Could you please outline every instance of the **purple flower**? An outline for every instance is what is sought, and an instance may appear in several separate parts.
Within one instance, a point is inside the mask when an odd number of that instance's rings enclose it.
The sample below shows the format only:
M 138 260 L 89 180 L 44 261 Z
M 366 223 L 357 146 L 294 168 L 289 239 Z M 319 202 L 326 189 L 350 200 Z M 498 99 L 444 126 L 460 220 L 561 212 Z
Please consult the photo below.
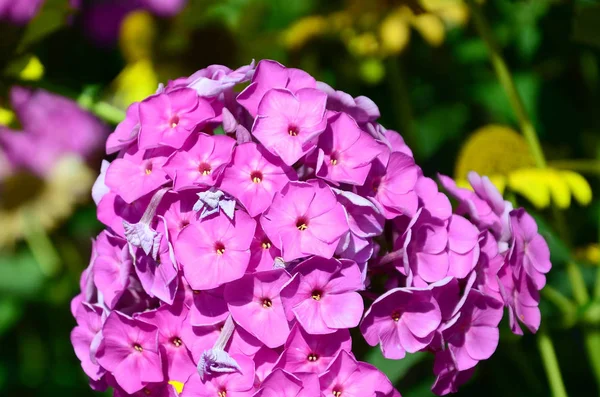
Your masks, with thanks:
M 247 210 L 250 216 L 255 217 L 261 214 L 270 206 L 276 193 L 280 191 L 291 180 L 296 180 L 296 175 L 291 167 L 287 166 L 278 158 L 263 150 L 256 143 L 246 143 L 236 147 L 231 165 L 224 170 L 221 188 L 237 198 Z
M 283 88 L 287 89 L 293 93 L 303 88 L 316 88 L 316 80 L 307 73 L 299 69 L 287 68 L 275 61 L 267 60 L 262 60 L 258 64 L 252 79 L 252 83 L 241 93 L 237 96 L 237 101 L 249 112 L 252 117 L 256 117 L 260 103 L 266 92 L 273 88 Z
M 201 133 L 193 144 L 188 143 L 179 151 L 174 153 L 167 161 L 164 166 L 164 170 L 174 182 L 174 189 L 177 190 L 195 188 L 199 186 L 214 186 L 223 168 L 229 163 L 235 142 L 233 139 L 226 136 L 211 136 Z
M 323 182 L 308 183 L 304 182 L 291 182 L 282 189 L 280 194 L 276 195 L 272 205 L 261 217 L 261 226 L 273 244 L 281 249 L 285 262 L 313 254 L 328 258 L 332 257 L 342 235 L 348 231 L 348 225 L 343 207 L 339 203 L 330 188 Z
M 295 274 L 282 290 L 281 295 L 288 320 L 291 321 L 295 318 L 309 334 L 326 334 L 333 333 L 338 330 L 356 327 L 361 320 L 363 309 L 363 299 L 357 291 L 363 288 L 361 271 L 355 262 L 347 260 L 325 259 L 317 257 L 312 257 L 294 268 Z
M 184 304 L 182 299 L 178 299 L 170 306 L 164 305 L 155 310 L 145 312 L 138 316 L 137 319 L 153 325 L 158 328 L 158 341 L 163 364 L 169 380 L 173 380 L 181 382 L 185 382 L 191 374 L 196 372 L 196 368 L 191 355 L 182 338 L 182 324 L 188 312 L 187 308 Z
M 94 248 L 96 252 L 96 256 L 93 260 L 93 270 L 92 274 L 94 283 L 97 288 L 102 294 L 104 299 L 104 303 L 111 309 L 115 307 L 118 301 L 128 286 L 130 281 L 130 274 L 132 270 L 132 260 L 128 249 L 126 246 L 126 241 L 118 237 L 112 235 L 105 231 L 100 234 L 94 242 Z
M 319 138 L 318 145 L 319 150 L 316 171 L 317 176 L 334 183 L 346 183 L 356 185 L 363 185 L 371 168 L 371 162 L 382 151 L 384 146 L 378 143 L 369 135 L 361 130 L 353 119 L 344 113 L 338 113 L 329 118 L 327 128 Z
M 475 290 L 471 290 L 466 300 L 460 310 L 460 316 L 454 321 L 452 325 L 443 332 L 444 339 L 448 342 L 448 348 L 451 353 L 458 371 L 464 371 L 474 367 L 479 361 L 488 359 L 493 353 L 498 345 L 499 337 L 498 325 L 502 317 L 502 304 L 498 301 Z
M 452 357 L 452 353 L 448 350 L 436 352 L 434 366 L 434 373 L 437 377 L 435 382 L 431 390 L 438 395 L 444 395 L 458 392 L 458 387 L 468 381 L 474 372 L 474 368 L 463 371 L 458 371 Z
M 77 306 L 75 317 L 77 321 L 77 326 L 72 330 L 70 338 L 77 356 L 85 373 L 92 380 L 96 381 L 102 378 L 105 372 L 105 368 L 99 366 L 94 357 L 95 352 L 101 339 L 102 324 L 104 315 L 102 308 L 83 302 Z
M 128 148 L 137 141 L 140 127 L 139 118 L 139 102 L 135 102 L 129 106 L 126 112 L 126 116 L 124 120 L 118 124 L 114 132 L 109 135 L 106 144 L 106 150 L 107 154 L 112 154 L 124 149 Z
M 233 222 L 221 213 L 214 217 L 205 219 L 201 221 L 190 225 L 180 233 L 175 244 L 175 252 L 183 269 L 186 279 L 192 288 L 196 290 L 203 290 L 215 288 L 227 282 L 235 280 L 243 276 L 248 266 L 250 257 L 250 245 L 255 232 L 256 222 L 243 211 L 237 210 Z
M 227 284 L 225 288 L 225 298 L 230 312 L 236 322 L 270 348 L 275 348 L 284 344 L 290 332 L 279 291 L 289 279 L 289 275 L 283 270 L 279 269 L 247 275 L 236 281 Z
M 162 146 L 169 146 L 177 149 L 181 148 L 197 127 L 215 116 L 214 110 L 206 100 L 199 97 L 194 90 L 183 88 L 164 94 L 155 95 L 141 102 L 139 108 L 140 123 L 139 140 L 140 149 L 147 149 Z
M 441 310 L 429 289 L 396 288 L 387 292 L 377 299 L 367 311 L 360 327 L 366 341 L 372 346 L 380 345 L 384 357 L 392 359 L 400 359 L 404 357 L 406 352 L 412 353 L 424 349 L 432 342 L 436 330 L 441 324 Z
M 326 94 L 314 89 L 307 88 L 298 90 L 295 94 L 285 89 L 273 89 L 268 91 L 261 100 L 258 109 L 258 114 L 252 128 L 252 133 L 264 146 L 268 150 L 282 159 L 285 164 L 292 165 L 316 146 L 315 138 L 319 136 L 325 129 L 327 121 L 325 115 Z
M 285 348 L 274 367 L 284 369 L 293 373 L 308 372 L 319 374 L 323 373 L 327 367 L 342 349 L 350 353 L 352 344 L 349 332 L 345 329 L 339 330 L 333 333 L 324 335 L 312 335 L 305 331 L 297 324 L 292 329 L 285 344 Z
M 143 196 L 156 190 L 169 182 L 168 176 L 163 169 L 168 153 L 161 149 L 157 150 L 139 151 L 135 154 L 130 156 L 115 159 L 107 169 L 105 180 L 106 185 L 115 193 L 121 197 L 126 203 L 130 204 Z
M 544 274 L 551 270 L 550 251 L 546 242 L 542 236 L 538 233 L 537 225 L 532 217 L 522 208 L 510 212 L 510 223 L 512 234 L 514 239 L 513 246 L 513 250 L 509 257 L 511 264 L 515 269 L 515 273 L 519 273 L 521 266 L 539 291 L 544 286 L 546 281 Z
M 249 65 L 243 66 L 234 71 L 223 65 L 212 65 L 193 74 L 187 80 L 187 86 L 195 90 L 199 96 L 208 97 L 214 97 L 232 89 L 237 84 L 245 82 L 250 80 L 254 73 L 254 61 Z M 160 0 L 152 0 L 156 2 Z
M 259 224 L 257 227 L 255 236 L 250 247 L 251 257 L 248 271 L 260 271 L 273 270 L 276 258 L 281 257 L 281 252 L 278 248 L 274 246 L 264 232 Z
M 157 327 L 138 320 L 129 318 L 115 311 L 110 314 L 106 320 L 102 329 L 102 339 L 96 353 L 98 363 L 112 373 L 119 386 L 129 394 L 136 392 L 142 389 L 147 382 L 160 382 L 164 379 L 158 344 L 158 331 Z
M 329 110 L 337 111 L 345 113 L 352 117 L 359 124 L 376 121 L 380 116 L 380 112 L 376 104 L 369 98 L 365 96 L 359 96 L 355 98 L 345 92 L 335 90 L 324 82 L 317 82 L 317 87 L 328 95 L 327 106 Z
M 389 159 L 386 165 L 383 165 L 379 162 L 374 162 L 365 184 L 357 188 L 357 193 L 365 197 L 371 197 L 379 207 L 383 215 L 388 219 L 392 219 L 399 215 L 406 215 L 411 216 L 416 213 L 418 205 L 418 197 L 414 189 L 418 178 L 419 169 L 415 164 L 413 158 L 398 152 L 394 152 L 389 155 Z
M 537 288 L 533 282 L 527 275 L 523 269 L 517 272 L 507 264 L 498 273 L 498 279 L 500 294 L 505 305 L 508 309 L 509 319 L 509 324 L 513 333 L 519 335 L 523 335 L 523 332 L 518 323 L 519 322 L 523 323 L 531 332 L 535 333 L 539 328 L 541 321 L 541 313 L 538 307 L 540 299 L 539 293 Z
M 348 352 L 341 350 L 326 370 L 319 378 L 322 394 L 328 396 L 358 397 L 371 396 L 375 396 L 375 392 L 382 392 L 384 395 L 392 392 L 393 388 L 389 380 L 375 368 L 368 364 L 359 362 Z
M 23 25 L 30 21 L 38 12 L 44 1 L 45 0 L 22 0 L 18 1 L 8 0 L 0 0 L 0 20 L 7 21 L 19 25 Z
M 209 290 L 197 290 L 193 291 L 193 299 L 192 304 L 190 307 L 190 316 L 188 319 L 192 326 L 202 326 L 218 324 L 222 322 L 226 319 L 228 312 L 227 304 L 224 299 L 224 286 Z
M 243 397 L 249 397 L 253 395 L 254 367 L 254 363 L 251 358 L 241 355 L 234 355 L 233 357 L 239 364 L 241 370 L 234 372 L 217 374 L 209 377 L 203 382 L 198 374 L 193 374 L 185 383 L 181 397 L 218 397 L 222 396 Z

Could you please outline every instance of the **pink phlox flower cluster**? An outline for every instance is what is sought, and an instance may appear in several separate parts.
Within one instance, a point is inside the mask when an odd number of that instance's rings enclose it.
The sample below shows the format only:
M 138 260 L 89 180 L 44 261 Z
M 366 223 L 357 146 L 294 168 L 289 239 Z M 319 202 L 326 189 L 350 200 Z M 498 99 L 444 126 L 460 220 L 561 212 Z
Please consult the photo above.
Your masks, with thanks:
M 383 373 L 353 356 L 350 329 L 358 328 L 369 345 L 378 346 L 388 359 L 402 359 L 407 354 L 425 350 L 435 355 L 433 390 L 440 395 L 453 392 L 470 377 L 476 364 L 491 357 L 497 347 L 503 306 L 507 307 L 512 331 L 520 334 L 519 321 L 534 333 L 539 326 L 538 293 L 550 268 L 548 248 L 531 216 L 506 202 L 485 176 L 469 175 L 473 190 L 460 189 L 447 177 L 440 176 L 442 185 L 459 203 L 456 211 L 433 179 L 425 177 L 400 135 L 377 124 L 379 110 L 371 100 L 336 91 L 300 70 L 287 68 L 275 61 L 263 61 L 233 70 L 217 64 L 160 87 L 156 94 L 129 107 L 126 118 L 108 139 L 107 152 L 117 157 L 105 163 L 94 190 L 99 219 L 107 228 L 94 241 L 91 261 L 81 278 L 81 293 L 71 303 L 78 324 L 71 335 L 74 348 L 93 389 L 114 388 L 117 395 L 175 395 L 171 381 L 183 383 L 182 396 L 400 396 Z M 238 84 L 248 85 L 239 94 Z

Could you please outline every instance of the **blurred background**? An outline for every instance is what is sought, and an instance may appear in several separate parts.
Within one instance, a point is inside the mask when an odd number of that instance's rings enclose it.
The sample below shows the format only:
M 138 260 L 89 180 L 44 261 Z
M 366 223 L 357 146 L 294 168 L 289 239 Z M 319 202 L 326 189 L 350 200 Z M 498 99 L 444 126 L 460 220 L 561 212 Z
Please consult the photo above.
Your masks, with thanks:
M 187 75 L 214 62 L 234 68 L 266 57 L 302 69 L 339 90 L 372 98 L 380 106 L 382 124 L 401 133 L 428 177 L 440 172 L 463 180 L 470 169 L 489 175 L 506 196 L 534 213 L 551 248 L 554 267 L 542 299 L 543 325 L 552 337 L 567 390 L 571 396 L 598 396 L 600 377 L 600 271 L 598 178 L 600 171 L 600 5 L 586 0 L 482 0 L 474 3 L 455 0 L 36 0 L 0 0 L 0 396 L 93 396 L 71 346 L 69 334 L 75 323 L 69 308 L 71 298 L 79 291 L 79 276 L 89 262 L 91 240 L 101 231 L 90 192 L 101 166 L 106 136 L 124 116 L 127 105 L 154 93 L 159 83 Z M 518 338 L 504 331 L 495 356 L 478 367 L 475 377 L 459 391 L 461 396 L 548 396 L 550 392 L 534 334 Z M 377 349 L 357 348 L 362 356 L 385 371 L 405 397 L 431 396 L 432 359 L 418 353 L 400 361 L 385 361 Z M 537 132 L 549 167 L 541 168 L 522 131 Z

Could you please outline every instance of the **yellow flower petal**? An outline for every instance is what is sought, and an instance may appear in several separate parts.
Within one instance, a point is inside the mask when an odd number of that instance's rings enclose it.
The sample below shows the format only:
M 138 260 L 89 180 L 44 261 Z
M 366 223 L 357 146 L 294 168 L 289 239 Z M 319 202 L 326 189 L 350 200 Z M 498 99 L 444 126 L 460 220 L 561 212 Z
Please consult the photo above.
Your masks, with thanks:
M 572 194 L 579 204 L 583 205 L 587 205 L 591 202 L 592 198 L 592 192 L 591 188 L 589 184 L 584 177 L 577 173 L 572 171 L 559 171 L 561 177 L 568 185 Z
M 435 47 L 440 46 L 444 42 L 445 36 L 445 28 L 441 19 L 437 16 L 433 14 L 422 14 L 417 16 L 413 19 L 412 23 L 414 27 L 430 45 Z
M 133 11 L 128 14 L 124 20 L 121 26 L 119 42 L 121 50 L 125 58 L 128 63 L 134 62 L 151 57 L 152 45 L 156 36 L 156 28 L 154 20 L 151 14 L 147 11 Z
M 178 394 L 182 393 L 184 385 L 183 383 L 178 381 L 170 380 L 168 383 L 173 386 L 176 390 Z
M 379 27 L 379 33 L 381 40 L 381 45 L 384 55 L 394 55 L 403 51 L 406 47 L 410 38 L 410 29 L 407 16 L 404 12 L 392 12 L 382 22 Z
M 7 126 L 13 122 L 15 116 L 13 112 L 7 109 L 0 107 L 0 125 Z
M 292 49 L 296 49 L 300 48 L 313 38 L 320 36 L 326 33 L 328 28 L 328 21 L 322 16 L 312 16 L 301 19 L 285 31 L 283 35 L 283 42 L 286 47 Z
M 27 63 L 21 72 L 20 71 L 19 77 L 23 80 L 36 81 L 42 78 L 44 73 L 44 67 L 40 60 L 35 56 L 31 56 L 27 62 Z
M 553 203 L 560 209 L 565 209 L 569 207 L 571 203 L 571 193 L 568 185 L 564 179 L 555 170 L 549 169 L 541 169 L 537 171 L 539 172 L 541 178 L 545 181 L 549 188 L 551 195 Z
M 134 102 L 142 100 L 150 95 L 154 94 L 158 85 L 158 79 L 152 63 L 149 59 L 143 59 L 126 66 L 117 77 L 113 83 L 114 91 L 114 104 L 123 108 Z
M 510 189 L 522 195 L 533 204 L 536 208 L 547 208 L 550 204 L 550 191 L 548 186 L 544 180 L 539 175 L 536 169 L 522 169 L 511 172 L 508 178 L 508 185 Z
M 507 175 L 512 171 L 524 168 L 529 168 L 534 166 L 534 160 L 525 141 L 521 135 L 508 127 L 497 125 L 487 125 L 475 131 L 468 139 L 462 148 L 459 154 L 456 166 L 455 173 L 455 178 L 466 178 L 469 171 L 475 171 L 482 175 Z

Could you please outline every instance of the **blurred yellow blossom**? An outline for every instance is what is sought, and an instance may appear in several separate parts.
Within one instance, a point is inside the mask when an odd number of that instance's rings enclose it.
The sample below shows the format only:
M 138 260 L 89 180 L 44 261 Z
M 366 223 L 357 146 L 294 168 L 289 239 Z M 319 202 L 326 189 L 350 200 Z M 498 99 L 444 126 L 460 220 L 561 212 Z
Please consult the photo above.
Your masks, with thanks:
M 496 125 L 489 125 L 479 129 L 472 134 L 460 151 L 455 171 L 455 176 L 460 186 L 467 187 L 466 177 L 469 171 L 473 170 L 483 175 L 488 175 L 490 179 L 498 188 L 502 192 L 507 188 L 521 195 L 531 202 L 536 208 L 546 208 L 552 203 L 562 209 L 570 207 L 572 198 L 582 205 L 586 205 L 591 202 L 592 196 L 590 185 L 580 174 L 572 171 L 549 168 L 534 168 L 534 160 L 523 137 L 513 130 L 507 127 Z
M 574 256 L 576 260 L 593 264 L 597 265 L 600 264 L 600 245 L 596 243 L 592 244 L 586 246 L 577 248 L 574 253 Z
M 18 58 L 12 61 L 5 70 L 5 74 L 8 76 L 14 77 L 24 81 L 37 81 L 43 77 L 45 70 L 43 65 L 37 56 L 29 54 Z
M 24 237 L 31 220 L 35 220 L 41 229 L 48 230 L 54 228 L 58 222 L 71 214 L 76 204 L 87 199 L 96 174 L 77 156 L 68 155 L 59 160 L 44 180 L 27 173 L 19 172 L 9 176 L 3 181 L 3 189 L 0 200 L 0 247 L 8 245 L 19 239 Z
M 153 44 L 156 38 L 156 25 L 153 17 L 148 11 L 133 11 L 127 15 L 121 26 L 119 41 L 120 47 L 127 64 L 113 82 L 113 97 L 112 101 L 116 106 L 124 108 L 133 102 L 139 101 L 151 95 L 156 91 L 159 81 L 154 65 L 151 59 Z
M 7 126 L 12 123 L 15 117 L 14 113 L 10 110 L 0 107 L 0 126 Z
M 447 28 L 466 24 L 468 20 L 468 7 L 460 0 L 419 0 L 415 3 L 407 1 L 392 5 L 382 0 L 367 1 L 347 0 L 344 9 L 326 16 L 309 16 L 298 21 L 284 33 L 284 42 L 289 49 L 298 49 L 315 37 L 326 35 L 337 37 L 343 41 L 350 53 L 358 57 L 374 57 L 383 58 L 401 53 L 408 46 L 412 26 L 431 46 L 439 46 L 444 42 Z

